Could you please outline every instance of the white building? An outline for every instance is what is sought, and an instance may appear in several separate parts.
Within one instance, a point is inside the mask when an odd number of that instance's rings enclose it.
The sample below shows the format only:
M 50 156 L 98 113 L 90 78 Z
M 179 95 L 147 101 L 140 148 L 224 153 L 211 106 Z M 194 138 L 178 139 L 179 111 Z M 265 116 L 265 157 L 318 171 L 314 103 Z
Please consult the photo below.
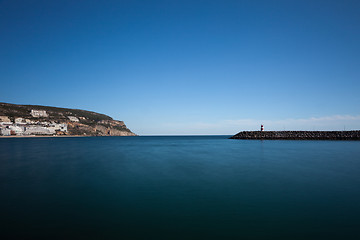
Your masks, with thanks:
M 24 132 L 25 128 L 20 126 L 12 125 L 7 127 L 9 130 L 14 132 L 16 136 L 17 135 L 22 135 Z
M 67 132 L 67 124 L 59 123 L 61 124 L 53 123 L 49 125 L 51 126 L 47 128 L 52 129 L 54 130 L 52 131 L 56 131 Z
M 31 115 L 34 117 L 48 117 L 48 115 L 45 110 L 31 110 Z
M 54 129 L 49 128 L 40 126 L 28 126 L 30 127 L 26 127 L 26 129 L 24 133 L 26 135 L 52 135 L 56 133 Z
M 66 116 L 68 117 L 70 121 L 75 122 L 79 122 L 79 119 L 77 117 L 71 116 Z
M 21 118 L 15 118 L 15 124 L 22 125 L 26 125 L 27 123 L 25 120 L 27 119 Z
M 11 134 L 11 133 L 10 129 L 6 128 L 2 127 L 4 128 L 0 128 L 0 134 L 4 136 L 10 136 Z

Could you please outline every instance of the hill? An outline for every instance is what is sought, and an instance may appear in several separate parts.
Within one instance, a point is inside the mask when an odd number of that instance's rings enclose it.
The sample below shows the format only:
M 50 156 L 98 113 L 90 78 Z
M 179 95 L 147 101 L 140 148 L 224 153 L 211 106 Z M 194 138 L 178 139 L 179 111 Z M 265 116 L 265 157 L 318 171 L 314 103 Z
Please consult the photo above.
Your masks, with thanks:
M 106 115 L 90 111 L 47 106 L 33 105 L 21 105 L 5 103 L 0 103 L 0 122 L 4 122 L 13 123 L 14 127 L 23 127 L 25 132 L 26 127 L 36 127 L 39 129 L 41 127 L 50 129 L 55 126 L 55 132 L 57 124 L 66 124 L 66 131 L 56 131 L 57 134 L 76 135 L 101 136 L 132 136 L 136 135 L 127 128 L 123 121 L 115 120 Z M 9 123 L 7 128 L 11 129 L 11 125 Z

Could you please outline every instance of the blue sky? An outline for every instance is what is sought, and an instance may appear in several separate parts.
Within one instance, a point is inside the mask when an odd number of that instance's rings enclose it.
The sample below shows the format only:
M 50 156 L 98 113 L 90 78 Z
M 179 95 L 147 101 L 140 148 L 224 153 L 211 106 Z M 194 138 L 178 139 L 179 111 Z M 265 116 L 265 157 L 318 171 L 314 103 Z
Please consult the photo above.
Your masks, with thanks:
M 91 110 L 109 115 L 115 119 L 124 120 L 129 128 L 140 135 L 156 134 L 233 134 L 239 131 L 258 129 L 263 122 L 266 130 L 325 130 L 360 129 L 360 1 L 354 1 L 193 1 L 26 1 L 6 0 L 0 2 L 0 72 L 1 88 L 0 101 L 21 104 L 35 104 Z

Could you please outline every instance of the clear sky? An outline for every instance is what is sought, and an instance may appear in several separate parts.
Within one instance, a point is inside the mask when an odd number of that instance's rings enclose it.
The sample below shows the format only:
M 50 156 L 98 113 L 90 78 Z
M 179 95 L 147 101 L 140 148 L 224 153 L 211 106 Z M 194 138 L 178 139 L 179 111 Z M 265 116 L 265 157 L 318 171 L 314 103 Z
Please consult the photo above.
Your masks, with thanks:
M 23 104 L 35 104 L 91 110 L 109 115 L 115 119 L 124 120 L 128 127 L 138 134 L 234 134 L 239 131 L 259 129 L 261 123 L 265 124 L 265 130 L 343 130 L 360 129 L 360 1 L 302 0 L 195 1 L 179 0 L 152 1 L 148 0 L 86 1 L 34 1 L 0 0 L 0 102 Z

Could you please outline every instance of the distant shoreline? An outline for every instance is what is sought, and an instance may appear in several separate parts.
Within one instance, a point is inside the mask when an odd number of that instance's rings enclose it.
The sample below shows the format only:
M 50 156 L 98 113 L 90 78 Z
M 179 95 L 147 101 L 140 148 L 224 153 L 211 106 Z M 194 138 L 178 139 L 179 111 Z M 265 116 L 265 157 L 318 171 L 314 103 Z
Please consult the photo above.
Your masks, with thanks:
M 0 136 L 0 138 L 63 138 L 80 137 L 135 137 L 133 136 L 120 136 L 114 135 L 116 136 L 111 135 L 101 136 L 83 135 L 11 135 L 9 136 Z M 137 134 L 136 136 L 138 136 Z
M 47 136 L 45 135 L 21 135 L 23 136 L 19 135 L 11 135 L 9 136 L 0 136 L 0 138 L 48 138 L 46 137 L 51 138 L 59 138 L 76 137 L 90 137 L 92 136 L 78 135 L 54 135 L 56 136 L 52 135 Z

